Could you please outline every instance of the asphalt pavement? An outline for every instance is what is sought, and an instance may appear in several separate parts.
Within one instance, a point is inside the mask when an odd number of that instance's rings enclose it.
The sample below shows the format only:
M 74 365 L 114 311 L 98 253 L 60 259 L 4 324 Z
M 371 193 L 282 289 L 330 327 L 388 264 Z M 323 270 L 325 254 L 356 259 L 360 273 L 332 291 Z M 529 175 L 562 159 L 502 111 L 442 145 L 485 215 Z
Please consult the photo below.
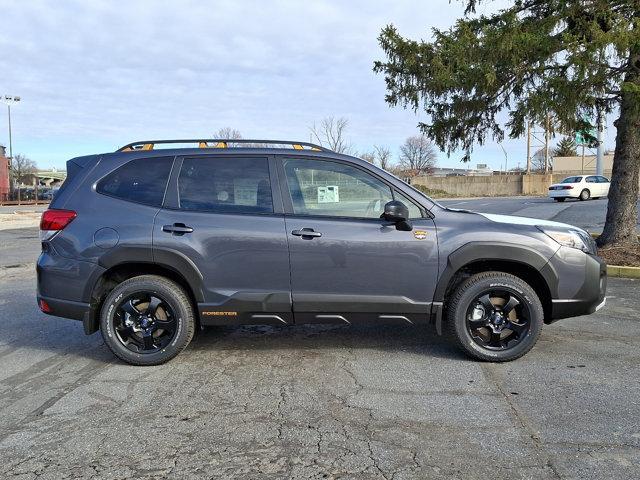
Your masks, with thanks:
M 169 364 L 155 367 L 130 367 L 113 358 L 99 335 L 84 336 L 80 322 L 45 316 L 36 308 L 34 260 L 38 252 L 37 228 L 0 229 L 0 478 L 25 479 L 107 478 L 111 479 L 156 478 L 320 479 L 527 478 L 637 478 L 640 467 L 640 357 L 639 280 L 610 279 L 607 307 L 594 315 L 561 321 L 544 327 L 539 343 L 524 358 L 504 365 L 470 361 L 430 328 L 308 326 L 212 328 L 199 332 L 189 348 Z M 517 213 L 532 206 L 521 199 L 472 200 L 493 213 Z M 454 207 L 481 209 L 462 204 Z

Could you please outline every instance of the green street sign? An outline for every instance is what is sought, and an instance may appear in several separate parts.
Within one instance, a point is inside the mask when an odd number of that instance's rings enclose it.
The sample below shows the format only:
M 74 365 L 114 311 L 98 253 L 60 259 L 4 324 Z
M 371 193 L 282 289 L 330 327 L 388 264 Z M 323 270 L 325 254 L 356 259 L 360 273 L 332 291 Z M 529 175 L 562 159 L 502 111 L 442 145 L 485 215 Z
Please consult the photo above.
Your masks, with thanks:
M 576 131 L 575 142 L 577 146 L 592 146 L 597 138 L 597 132 L 595 127 L 588 129 L 580 130 Z M 588 118 L 583 118 L 584 121 L 591 124 L 591 120 Z

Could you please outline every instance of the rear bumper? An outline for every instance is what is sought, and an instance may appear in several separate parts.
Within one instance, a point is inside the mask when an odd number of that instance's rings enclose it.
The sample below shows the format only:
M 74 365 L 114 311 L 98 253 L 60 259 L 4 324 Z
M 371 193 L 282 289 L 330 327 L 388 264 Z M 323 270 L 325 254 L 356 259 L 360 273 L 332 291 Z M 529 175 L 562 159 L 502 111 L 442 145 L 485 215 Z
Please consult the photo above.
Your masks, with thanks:
M 551 198 L 576 198 L 579 196 L 579 192 L 578 192 L 574 189 L 570 190 L 549 190 L 547 195 Z
M 47 314 L 77 320 L 83 320 L 90 310 L 90 304 L 87 303 L 65 300 L 37 295 L 38 306 L 43 300 L 47 305 L 49 307 L 50 311 L 41 310 Z
M 599 257 L 578 252 L 585 257 L 582 265 L 576 265 L 576 260 L 580 256 L 570 251 L 568 256 L 555 258 L 550 263 L 559 272 L 561 281 L 565 285 L 559 284 L 560 291 L 566 294 L 552 300 L 552 309 L 550 322 L 565 318 L 589 314 L 594 312 L 604 307 L 606 303 L 606 290 L 607 284 L 606 265 Z M 571 292 L 570 296 L 565 293 Z
M 43 312 L 50 315 L 83 321 L 85 333 L 92 333 L 96 330 L 95 321 L 95 311 L 91 304 L 91 298 L 93 287 L 105 270 L 98 265 L 93 263 L 71 259 L 58 255 L 50 245 L 41 254 L 36 265 L 37 279 L 37 302 Z M 47 308 L 43 310 L 41 300 L 46 302 Z

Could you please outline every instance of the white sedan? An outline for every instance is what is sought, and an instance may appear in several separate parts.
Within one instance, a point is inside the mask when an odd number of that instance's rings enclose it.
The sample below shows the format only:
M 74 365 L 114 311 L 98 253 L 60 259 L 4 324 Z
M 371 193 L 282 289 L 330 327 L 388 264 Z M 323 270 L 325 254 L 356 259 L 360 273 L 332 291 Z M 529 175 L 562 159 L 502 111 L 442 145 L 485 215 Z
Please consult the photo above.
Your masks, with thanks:
M 573 176 L 565 178 L 561 183 L 550 185 L 548 193 L 549 197 L 559 202 L 563 202 L 567 198 L 574 198 L 583 201 L 591 198 L 595 199 L 608 196 L 610 185 L 610 180 L 602 176 L 590 175 L 592 176 Z

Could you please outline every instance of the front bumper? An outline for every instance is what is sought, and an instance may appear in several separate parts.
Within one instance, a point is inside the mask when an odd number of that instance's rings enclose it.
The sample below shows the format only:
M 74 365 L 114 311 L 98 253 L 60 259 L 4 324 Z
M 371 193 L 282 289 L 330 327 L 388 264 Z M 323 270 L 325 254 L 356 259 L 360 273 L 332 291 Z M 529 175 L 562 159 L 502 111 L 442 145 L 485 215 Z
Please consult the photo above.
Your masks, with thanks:
M 606 265 L 599 257 L 566 247 L 562 247 L 558 252 L 543 269 L 555 271 L 558 281 L 554 292 L 552 292 L 551 318 L 545 319 L 549 323 L 564 318 L 573 317 L 593 313 L 605 306 L 606 300 L 606 292 L 607 282 Z

